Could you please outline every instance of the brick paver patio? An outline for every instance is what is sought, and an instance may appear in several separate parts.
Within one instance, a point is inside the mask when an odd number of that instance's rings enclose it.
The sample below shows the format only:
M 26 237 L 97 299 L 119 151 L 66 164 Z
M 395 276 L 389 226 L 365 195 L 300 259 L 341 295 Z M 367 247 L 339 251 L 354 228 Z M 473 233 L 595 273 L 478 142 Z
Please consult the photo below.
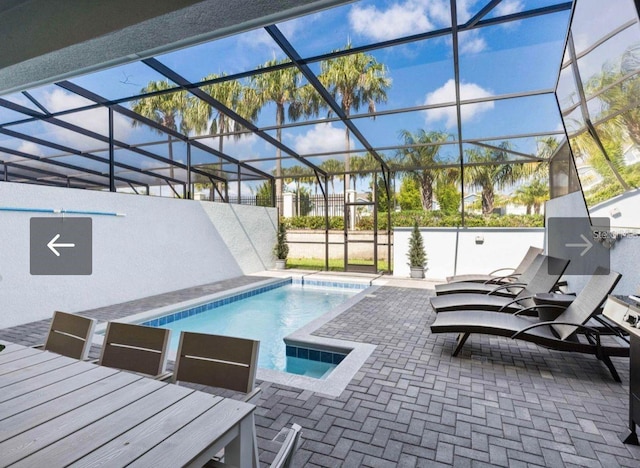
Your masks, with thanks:
M 281 428 L 294 422 L 302 425 L 304 442 L 295 459 L 295 466 L 349 467 L 370 466 L 570 466 L 591 467 L 640 466 L 640 449 L 620 443 L 617 434 L 626 428 L 628 413 L 628 359 L 614 358 L 624 384 L 615 383 L 604 365 L 593 357 L 546 350 L 533 345 L 502 338 L 473 335 L 458 358 L 451 357 L 455 335 L 430 335 L 429 325 L 435 318 L 428 304 L 429 290 L 392 287 L 383 287 L 318 330 L 314 334 L 376 344 L 377 348 L 339 398 L 334 399 L 284 386 L 261 382 L 263 390 L 256 416 L 262 462 L 271 461 L 275 447 L 270 440 Z M 0 331 L 0 338 L 26 344 L 41 342 L 47 330 L 45 321 Z M 86 313 L 108 320 L 111 312 L 107 308 Z M 122 315 L 129 307 L 114 306 L 113 315 Z M 231 285 L 222 283 L 209 287 L 218 290 Z M 144 306 L 130 302 L 131 307 Z

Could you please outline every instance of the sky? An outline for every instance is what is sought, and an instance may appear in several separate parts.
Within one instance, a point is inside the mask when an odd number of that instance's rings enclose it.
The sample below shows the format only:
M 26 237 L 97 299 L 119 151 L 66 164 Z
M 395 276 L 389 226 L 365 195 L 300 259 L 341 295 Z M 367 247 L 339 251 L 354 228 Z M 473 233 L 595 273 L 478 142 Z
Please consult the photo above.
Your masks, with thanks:
M 462 99 L 483 99 L 515 93 L 555 89 L 570 12 L 564 11 L 519 21 L 485 27 L 460 33 L 460 90 Z M 451 17 L 448 0 L 361 0 L 276 25 L 304 59 L 342 48 L 348 43 L 357 46 L 450 27 Z M 379 62 L 383 63 L 392 82 L 387 101 L 376 105 L 378 111 L 390 111 L 418 106 L 447 104 L 455 100 L 452 41 L 449 35 L 368 52 Z M 554 93 L 467 104 L 461 107 L 462 138 L 498 141 L 508 135 L 558 132 L 562 127 Z M 213 74 L 229 74 L 253 70 L 268 60 L 285 58 L 284 54 L 263 28 L 169 53 L 155 58 L 192 82 Z M 457 140 L 458 130 L 455 106 L 354 120 L 373 148 L 400 145 L 399 131 L 433 130 L 450 133 Z M 118 99 L 136 95 L 149 81 L 165 79 L 140 61 L 69 80 L 108 99 Z M 311 154 L 343 150 L 345 146 L 345 126 L 335 121 L 283 129 L 283 142 L 299 154 Z M 86 151 L 105 147 L 104 143 L 43 122 L 18 126 L 16 130 Z M 52 112 L 88 105 L 89 101 L 53 84 L 29 92 Z M 275 149 L 255 135 L 237 139 L 225 139 L 225 152 L 241 160 L 275 157 Z M 597 0 L 583 0 L 603 14 L 595 21 L 584 21 L 582 30 L 576 32 L 576 42 L 583 48 L 588 47 L 595 33 L 620 24 L 620 17 L 613 8 L 605 8 Z M 130 119 L 116 113 L 115 124 L 116 139 L 130 144 L 162 140 L 167 138 L 144 126 L 132 127 Z M 97 109 L 61 118 L 73 124 L 84 126 L 102 135 L 108 134 L 106 109 Z M 490 18 L 560 3 L 562 0 L 503 0 L 486 18 Z M 0 145 L 42 156 L 59 153 L 39 145 L 0 136 Z M 466 22 L 486 4 L 488 0 L 458 0 L 458 23 Z M 159 162 L 119 151 L 117 157 L 126 163 L 149 169 L 157 167 Z M 267 105 L 262 110 L 256 123 L 259 128 L 275 125 L 275 106 Z M 516 150 L 530 153 L 535 151 L 535 138 L 522 138 L 511 141 Z M 0 124 L 23 116 L 0 107 Z M 592 74 L 599 70 L 601 57 L 584 63 L 585 73 Z M 4 97 L 30 108 L 37 108 L 20 94 Z M 603 48 L 602 54 L 619 53 L 621 46 L 612 43 Z M 274 160 L 255 164 L 261 170 L 271 172 L 275 166 Z M 186 149 L 178 145 L 174 149 L 175 159 L 185 161 Z M 194 162 L 213 162 L 215 158 L 198 153 Z M 362 145 L 351 135 L 351 150 L 363 150 Z M 312 62 L 310 68 L 317 73 L 320 65 Z M 166 156 L 165 146 L 153 149 Z M 203 142 L 217 148 L 217 140 Z M 327 158 L 313 158 L 316 164 Z M 296 162 L 284 161 L 285 167 Z M 324 110 L 318 118 L 328 116 Z M 363 108 L 351 114 L 366 112 Z M 632 6 L 632 1 L 619 0 Z

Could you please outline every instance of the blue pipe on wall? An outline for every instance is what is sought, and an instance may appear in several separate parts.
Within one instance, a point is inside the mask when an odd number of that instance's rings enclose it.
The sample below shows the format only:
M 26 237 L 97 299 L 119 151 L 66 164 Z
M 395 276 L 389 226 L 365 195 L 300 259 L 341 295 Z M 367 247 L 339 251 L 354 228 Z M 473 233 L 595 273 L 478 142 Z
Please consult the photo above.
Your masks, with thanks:
M 123 217 L 127 215 L 120 213 L 110 212 L 88 211 L 76 210 L 54 209 L 27 208 L 9 207 L 0 207 L 0 211 L 19 212 L 43 213 L 62 214 L 90 215 L 95 216 L 110 216 Z

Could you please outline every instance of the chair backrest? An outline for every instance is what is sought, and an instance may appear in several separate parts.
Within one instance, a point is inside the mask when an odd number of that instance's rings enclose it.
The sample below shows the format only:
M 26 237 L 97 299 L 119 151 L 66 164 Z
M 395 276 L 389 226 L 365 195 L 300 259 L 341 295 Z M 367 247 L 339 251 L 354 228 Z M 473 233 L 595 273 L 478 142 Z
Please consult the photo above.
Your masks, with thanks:
M 104 366 L 137 372 L 155 376 L 162 374 L 166 367 L 168 346 L 171 330 L 132 324 L 113 322 L 108 322 L 99 363 Z
M 543 254 L 544 250 L 542 248 L 538 248 L 533 246 L 530 246 L 527 252 L 521 261 L 519 265 L 515 268 L 513 273 L 516 274 L 521 275 L 529 266 L 536 258 L 538 254 Z
M 255 377 L 258 359 L 259 341 L 241 338 L 207 334 L 182 331 L 173 376 L 173 381 L 183 381 L 228 389 L 248 393 L 253 391 L 255 384 Z
M 561 322 L 584 324 L 598 311 L 600 306 L 617 284 L 621 277 L 620 273 L 598 266 L 588 282 L 565 311 L 558 316 L 556 321 Z M 564 340 L 571 336 L 578 328 L 568 325 L 552 325 L 552 327 L 558 335 L 560 339 Z
M 528 284 L 534 277 L 540 268 L 546 257 L 546 255 L 542 254 L 537 254 L 526 269 L 522 273 L 519 278 L 516 279 L 515 282 Z
M 293 457 L 301 442 L 301 426 L 295 423 L 293 423 L 291 428 L 286 428 L 279 432 L 273 440 L 277 442 L 282 442 L 281 448 L 279 450 L 270 466 L 272 468 L 289 468 L 292 464 Z
M 53 316 L 47 338 L 45 343 L 43 349 L 73 358 L 82 360 L 87 359 L 91 344 L 91 340 L 94 330 L 96 324 L 96 320 L 90 318 L 64 312 L 56 311 Z
M 535 274 L 527 284 L 526 288 L 520 291 L 516 297 L 519 298 L 530 296 L 539 293 L 546 293 L 551 291 L 561 277 L 568 266 L 570 261 L 566 259 L 548 256 L 543 256 L 544 258 Z M 535 305 L 532 299 L 528 299 L 520 302 L 525 307 L 529 307 Z

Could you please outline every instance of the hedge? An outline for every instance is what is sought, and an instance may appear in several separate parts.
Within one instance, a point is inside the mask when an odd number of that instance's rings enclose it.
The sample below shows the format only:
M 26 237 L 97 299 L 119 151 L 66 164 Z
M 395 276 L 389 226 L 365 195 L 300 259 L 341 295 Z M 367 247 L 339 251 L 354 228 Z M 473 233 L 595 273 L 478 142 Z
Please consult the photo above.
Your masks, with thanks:
M 416 219 L 420 227 L 454 227 L 461 226 L 461 218 L 459 214 L 445 215 L 438 211 L 405 211 L 401 212 L 392 212 L 391 217 L 391 227 L 411 227 Z M 544 215 L 492 215 L 486 216 L 475 214 L 465 214 L 465 227 L 544 227 Z M 325 229 L 325 218 L 321 216 L 308 216 L 306 217 L 298 217 L 286 218 L 282 220 L 288 229 Z M 373 217 L 360 217 L 356 226 L 356 230 L 373 230 Z M 329 217 L 330 229 L 335 230 L 344 230 L 344 219 L 340 216 Z M 387 213 L 378 213 L 378 230 L 387 230 Z

